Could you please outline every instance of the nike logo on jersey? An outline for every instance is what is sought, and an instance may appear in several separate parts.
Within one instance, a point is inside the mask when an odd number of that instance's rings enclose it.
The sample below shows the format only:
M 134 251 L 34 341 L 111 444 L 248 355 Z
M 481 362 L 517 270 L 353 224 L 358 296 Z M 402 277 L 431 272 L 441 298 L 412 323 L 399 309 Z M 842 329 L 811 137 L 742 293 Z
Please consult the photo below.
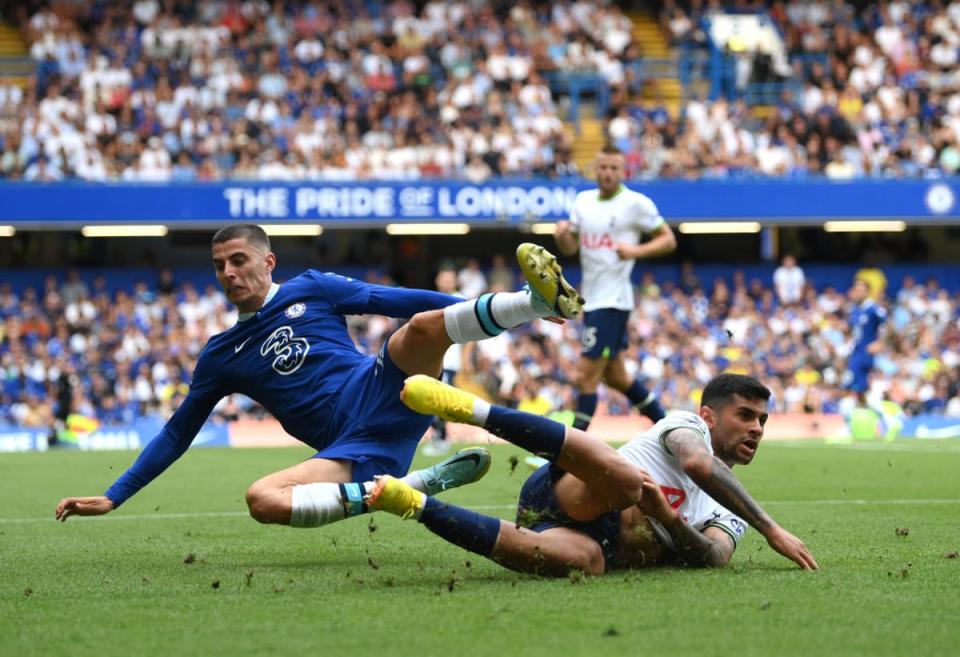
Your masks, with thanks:
M 240 344 L 235 346 L 235 354 L 242 350 L 247 343 L 251 338 L 249 337 Z

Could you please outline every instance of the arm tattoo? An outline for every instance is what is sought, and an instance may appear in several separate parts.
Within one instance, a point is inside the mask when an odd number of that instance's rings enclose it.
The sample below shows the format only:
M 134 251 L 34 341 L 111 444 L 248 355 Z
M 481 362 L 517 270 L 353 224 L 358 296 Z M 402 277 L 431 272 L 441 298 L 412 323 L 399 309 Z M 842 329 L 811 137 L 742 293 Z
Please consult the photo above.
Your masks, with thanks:
M 771 518 L 749 494 L 727 465 L 712 455 L 701 481 L 691 473 L 691 478 L 706 492 L 715 500 L 756 529 L 762 534 L 766 535 L 766 530 L 775 524 Z
M 716 501 L 760 532 L 765 535 L 767 529 L 775 524 L 770 517 L 749 494 L 727 465 L 709 452 L 700 433 L 686 429 L 679 429 L 670 432 L 664 439 L 664 445 L 679 461 L 686 474 L 702 489 Z
M 693 528 L 677 516 L 673 521 L 666 524 L 656 523 L 667 532 L 672 540 L 674 550 L 678 557 L 690 566 L 699 567 L 722 567 L 729 561 L 735 548 L 733 541 L 730 537 L 724 534 L 715 540 Z M 651 520 L 651 524 L 656 521 Z

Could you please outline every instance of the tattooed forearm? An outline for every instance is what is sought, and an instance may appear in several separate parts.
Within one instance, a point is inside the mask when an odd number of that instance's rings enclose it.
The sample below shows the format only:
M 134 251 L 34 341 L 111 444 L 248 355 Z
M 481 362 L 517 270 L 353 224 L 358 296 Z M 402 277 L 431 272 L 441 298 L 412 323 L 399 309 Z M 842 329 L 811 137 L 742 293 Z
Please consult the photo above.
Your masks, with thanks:
M 733 552 L 732 540 L 727 539 L 725 544 L 713 540 L 681 520 L 678 515 L 671 522 L 659 524 L 669 535 L 672 541 L 675 554 L 688 565 L 698 567 L 721 567 L 727 564 Z
M 714 456 L 702 460 L 700 465 L 687 471 L 691 478 L 716 501 L 762 533 L 775 524 L 772 519 L 749 494 L 727 465 Z
M 665 447 L 676 456 L 685 472 L 701 488 L 716 501 L 741 518 L 764 535 L 767 529 L 775 524 L 768 514 L 755 502 L 726 464 L 711 453 L 704 444 L 702 436 L 693 431 L 685 429 L 671 431 L 664 439 Z

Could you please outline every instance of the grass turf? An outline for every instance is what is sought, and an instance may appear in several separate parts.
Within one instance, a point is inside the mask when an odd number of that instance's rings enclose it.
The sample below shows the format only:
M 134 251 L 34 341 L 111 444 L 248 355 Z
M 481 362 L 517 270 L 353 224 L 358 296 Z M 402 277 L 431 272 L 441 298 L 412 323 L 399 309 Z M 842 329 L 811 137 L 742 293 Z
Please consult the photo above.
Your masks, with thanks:
M 613 573 L 603 578 L 550 580 L 519 575 L 441 541 L 417 524 L 378 514 L 313 531 L 261 526 L 244 515 L 243 493 L 249 482 L 309 455 L 297 449 L 194 450 L 120 510 L 104 518 L 71 518 L 65 525 L 53 521 L 53 508 L 61 496 L 100 493 L 133 460 L 130 452 L 0 454 L 0 655 L 231 655 L 326 654 L 353 655 L 649 655 L 956 655 L 960 636 L 960 557 L 960 442 L 916 441 L 882 445 L 838 447 L 807 443 L 765 444 L 754 465 L 736 472 L 777 520 L 807 541 L 823 570 L 804 574 L 769 549 L 757 532 L 750 532 L 727 569 L 709 571 L 670 569 Z M 445 495 L 451 501 L 508 518 L 525 474 L 521 453 L 511 447 L 494 447 L 494 466 L 484 482 Z M 509 463 L 512 454 L 521 455 L 521 466 L 511 474 Z

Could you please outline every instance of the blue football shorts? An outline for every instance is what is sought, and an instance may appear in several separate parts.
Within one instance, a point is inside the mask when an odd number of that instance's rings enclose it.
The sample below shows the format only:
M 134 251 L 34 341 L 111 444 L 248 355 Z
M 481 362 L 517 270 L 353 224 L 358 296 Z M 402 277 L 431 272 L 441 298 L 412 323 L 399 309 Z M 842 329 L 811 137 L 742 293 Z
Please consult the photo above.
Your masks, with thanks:
M 361 482 L 371 481 L 375 475 L 388 474 L 399 478 L 407 474 L 420 440 L 430 425 L 433 418 L 410 410 L 401 402 L 400 393 L 407 375 L 391 361 L 386 340 L 378 355 L 367 359 L 352 375 L 341 392 L 335 420 L 339 428 L 333 441 L 313 457 L 351 461 L 353 465 L 352 480 Z
M 848 366 L 842 378 L 842 383 L 846 389 L 859 393 L 865 393 L 869 388 L 869 373 L 873 368 L 874 360 L 873 356 L 868 354 L 862 355 L 852 354 L 848 362 Z
M 628 340 L 627 323 L 630 315 L 630 311 L 615 309 L 598 309 L 584 313 L 584 324 L 581 339 L 581 355 L 592 359 L 611 358 L 628 347 Z
M 553 464 L 547 464 L 535 471 L 524 483 L 518 500 L 517 525 L 538 533 L 557 527 L 564 527 L 583 533 L 595 541 L 602 550 L 606 570 L 611 569 L 613 557 L 619 547 L 620 535 L 620 511 L 609 512 L 591 521 L 583 522 L 573 520 L 561 510 L 555 492 L 555 484 L 566 472 Z

